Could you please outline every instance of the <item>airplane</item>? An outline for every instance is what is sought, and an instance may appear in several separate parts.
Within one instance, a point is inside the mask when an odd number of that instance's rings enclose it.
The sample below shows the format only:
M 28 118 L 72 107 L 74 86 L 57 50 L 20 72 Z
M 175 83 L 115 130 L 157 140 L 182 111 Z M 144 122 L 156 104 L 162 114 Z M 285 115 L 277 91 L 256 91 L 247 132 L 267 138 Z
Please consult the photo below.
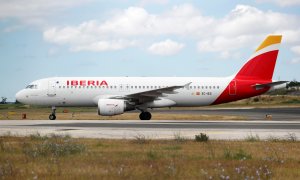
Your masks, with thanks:
M 150 120 L 152 116 L 148 109 L 167 107 L 190 107 L 214 105 L 235 101 L 263 94 L 269 91 L 286 87 L 287 81 L 274 81 L 272 78 L 277 58 L 282 37 L 281 35 L 269 35 L 260 45 L 245 64 L 236 74 L 226 77 L 54 77 L 37 80 L 31 83 L 24 89 L 20 91 L 16 94 L 16 100 L 24 104 L 32 105 L 51 106 L 52 110 L 49 119 L 56 120 L 56 107 L 76 106 L 81 107 L 89 106 L 98 108 L 98 114 L 102 116 L 112 116 L 122 114 L 128 111 L 137 110 L 141 111 L 139 118 L 142 120 Z

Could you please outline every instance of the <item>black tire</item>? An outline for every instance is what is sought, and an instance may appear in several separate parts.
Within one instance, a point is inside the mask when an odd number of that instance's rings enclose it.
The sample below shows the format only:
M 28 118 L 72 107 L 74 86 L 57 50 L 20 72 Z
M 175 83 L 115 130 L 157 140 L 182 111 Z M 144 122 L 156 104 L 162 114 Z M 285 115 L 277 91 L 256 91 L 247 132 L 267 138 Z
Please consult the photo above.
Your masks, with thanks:
M 49 117 L 50 120 L 55 120 L 56 119 L 56 115 L 54 114 L 50 114 Z
M 153 117 L 152 116 L 150 112 L 142 112 L 142 114 L 141 112 L 139 116 L 140 120 L 149 120 Z

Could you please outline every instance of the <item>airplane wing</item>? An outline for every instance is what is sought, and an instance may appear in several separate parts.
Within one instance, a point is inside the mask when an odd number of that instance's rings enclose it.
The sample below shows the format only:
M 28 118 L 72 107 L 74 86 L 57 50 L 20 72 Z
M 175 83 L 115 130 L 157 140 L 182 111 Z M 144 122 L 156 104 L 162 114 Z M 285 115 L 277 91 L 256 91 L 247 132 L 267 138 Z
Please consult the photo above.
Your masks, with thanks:
M 283 84 L 288 82 L 290 81 L 279 81 L 270 83 L 262 84 L 256 84 L 252 86 L 255 87 L 257 89 L 261 89 L 267 87 L 271 87 L 271 88 L 275 86 Z
M 156 89 L 140 92 L 126 95 L 122 96 L 118 96 L 110 97 L 112 99 L 125 99 L 131 102 L 133 102 L 137 104 L 141 104 L 143 103 L 152 101 L 160 97 L 165 97 L 164 93 L 165 94 L 174 94 L 179 93 L 174 90 L 187 87 L 192 83 L 190 82 L 184 85 L 172 86 Z

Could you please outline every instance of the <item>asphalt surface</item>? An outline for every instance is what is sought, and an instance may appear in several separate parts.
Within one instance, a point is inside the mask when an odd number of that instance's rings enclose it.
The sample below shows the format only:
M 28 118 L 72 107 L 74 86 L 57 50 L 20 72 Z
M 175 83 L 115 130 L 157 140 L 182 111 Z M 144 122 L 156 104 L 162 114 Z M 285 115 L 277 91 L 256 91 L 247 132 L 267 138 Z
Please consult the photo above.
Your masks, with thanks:
M 193 122 L 187 121 L 162 121 L 164 122 L 156 121 L 147 121 L 149 122 L 141 121 L 132 122 L 124 121 L 125 122 L 119 121 L 115 121 L 111 121 L 87 122 L 82 121 L 73 123 L 64 123 L 60 122 L 55 124 L 55 121 L 50 124 L 38 124 L 28 125 L 26 126 L 45 127 L 52 127 L 75 128 L 126 128 L 124 129 L 131 128 L 142 128 L 159 129 L 157 128 L 164 129 L 296 129 L 300 130 L 300 122 L 287 122 L 289 123 L 281 122 L 245 122 L 241 121 L 231 122 L 233 121 L 227 122 L 221 121 L 215 122 L 209 121 L 211 122 L 191 121 Z
M 177 114 L 195 114 L 216 115 L 227 115 L 240 116 L 244 116 L 249 120 L 265 120 L 266 115 L 271 115 L 273 121 L 283 121 L 300 120 L 300 108 L 298 107 L 296 108 L 240 108 L 242 109 L 236 108 L 219 108 L 221 109 L 216 108 L 212 108 L 192 110 L 173 110 L 175 109 L 163 110 L 157 109 L 153 110 L 153 112 Z
M 300 108 L 282 108 L 260 109 L 209 109 L 191 110 L 156 110 L 154 112 L 180 114 L 201 114 L 224 115 L 229 115 L 246 116 L 248 120 L 242 121 L 221 121 L 215 120 L 211 121 L 195 120 L 152 120 L 148 121 L 132 120 L 57 120 L 53 121 L 49 120 L 0 120 L 0 135 L 8 133 L 15 134 L 19 136 L 27 136 L 31 134 L 40 133 L 41 135 L 56 134 L 67 134 L 73 137 L 88 138 L 129 139 L 133 139 L 141 135 L 147 138 L 156 139 L 174 139 L 174 134 L 180 133 L 181 137 L 194 138 L 200 131 L 208 134 L 211 139 L 218 139 L 222 140 L 233 139 L 238 139 L 242 140 L 249 135 L 253 135 L 258 136 L 262 139 L 267 139 L 271 137 L 288 138 L 292 135 L 300 139 Z M 265 118 L 266 113 L 272 115 L 272 120 L 266 120 Z

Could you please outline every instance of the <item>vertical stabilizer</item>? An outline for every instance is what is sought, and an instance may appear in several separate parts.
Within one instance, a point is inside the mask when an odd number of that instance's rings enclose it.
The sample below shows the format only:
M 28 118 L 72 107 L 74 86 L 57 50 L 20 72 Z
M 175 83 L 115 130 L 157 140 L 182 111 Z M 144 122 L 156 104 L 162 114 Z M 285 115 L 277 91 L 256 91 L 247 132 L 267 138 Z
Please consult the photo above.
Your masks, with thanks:
M 281 42 L 282 36 L 280 35 L 270 35 L 264 40 L 256 50 L 254 54 L 252 55 L 248 61 L 240 70 L 236 75 L 236 79 L 240 79 L 259 80 L 263 80 L 267 81 L 272 80 L 272 78 L 277 58 L 279 50 L 278 49 Z

